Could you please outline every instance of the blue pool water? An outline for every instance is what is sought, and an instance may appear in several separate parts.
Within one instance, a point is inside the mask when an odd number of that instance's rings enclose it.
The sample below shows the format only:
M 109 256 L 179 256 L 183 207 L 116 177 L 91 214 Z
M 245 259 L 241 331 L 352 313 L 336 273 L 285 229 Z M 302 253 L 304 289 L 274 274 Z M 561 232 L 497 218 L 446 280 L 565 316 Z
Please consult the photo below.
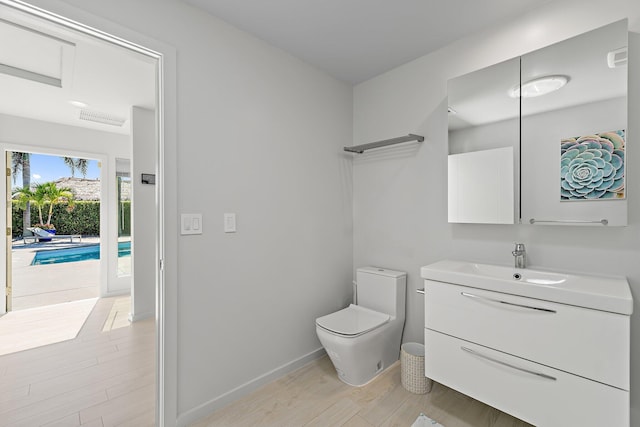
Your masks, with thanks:
M 71 248 L 37 251 L 31 265 L 55 264 L 58 263 L 74 262 L 88 260 L 100 259 L 100 248 L 98 243 L 94 245 L 89 245 Z M 118 242 L 118 257 L 129 256 L 131 253 L 131 242 Z

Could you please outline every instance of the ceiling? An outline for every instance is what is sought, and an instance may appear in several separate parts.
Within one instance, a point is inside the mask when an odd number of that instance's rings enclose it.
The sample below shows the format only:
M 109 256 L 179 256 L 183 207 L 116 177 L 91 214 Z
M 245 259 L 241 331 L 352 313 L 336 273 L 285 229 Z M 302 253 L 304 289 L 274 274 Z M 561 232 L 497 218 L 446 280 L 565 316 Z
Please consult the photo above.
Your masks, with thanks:
M 463 37 L 527 11 L 551 0 L 349 0 L 245 0 L 241 1 L 217 0 L 180 0 L 202 9 L 324 70 L 344 81 L 356 84 L 426 54 Z M 3 42 L 0 52 L 0 113 L 124 134 L 129 133 L 129 118 L 131 105 L 154 109 L 156 100 L 155 62 L 142 55 L 36 19 L 7 8 L 0 8 L 0 38 Z M 84 110 L 84 117 L 124 120 L 122 125 L 103 124 L 79 119 Z M 70 101 L 81 101 L 86 107 L 73 106 Z
M 346 82 L 357 84 L 438 49 L 457 40 L 521 14 L 551 0 L 268 0 L 181 0 L 205 10 L 221 19 L 274 45 Z
M 105 42 L 100 42 L 90 37 L 2 8 L 0 12 L 0 38 L 3 42 L 0 52 L 0 113 L 123 134 L 130 133 L 129 119 L 131 106 L 137 106 L 154 109 L 156 101 L 155 61 L 142 55 Z M 78 101 L 87 105 L 82 106 L 72 105 L 70 101 Z M 107 121 L 112 124 L 98 123 L 93 120 Z

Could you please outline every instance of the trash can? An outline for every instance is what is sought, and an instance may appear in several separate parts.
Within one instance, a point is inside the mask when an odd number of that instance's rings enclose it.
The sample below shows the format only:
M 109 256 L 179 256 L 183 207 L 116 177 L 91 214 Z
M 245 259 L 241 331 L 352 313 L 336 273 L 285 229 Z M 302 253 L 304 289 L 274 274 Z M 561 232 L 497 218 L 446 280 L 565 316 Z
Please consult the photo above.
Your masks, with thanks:
M 400 357 L 401 367 L 401 383 L 404 388 L 409 391 L 416 394 L 425 394 L 430 392 L 433 384 L 432 380 L 425 377 L 424 369 L 425 359 L 425 348 L 423 344 L 415 343 L 406 343 L 401 346 L 401 353 Z

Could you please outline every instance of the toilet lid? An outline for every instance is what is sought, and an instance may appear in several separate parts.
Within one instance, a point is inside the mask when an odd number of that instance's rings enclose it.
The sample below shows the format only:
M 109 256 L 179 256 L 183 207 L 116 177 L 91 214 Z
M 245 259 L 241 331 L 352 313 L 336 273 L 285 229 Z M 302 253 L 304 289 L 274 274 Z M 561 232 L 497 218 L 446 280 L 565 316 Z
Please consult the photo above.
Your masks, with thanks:
M 351 304 L 350 306 L 344 309 L 316 319 L 316 324 L 322 328 L 334 333 L 346 336 L 357 336 L 372 330 L 389 321 L 390 317 L 389 315 L 359 306 Z

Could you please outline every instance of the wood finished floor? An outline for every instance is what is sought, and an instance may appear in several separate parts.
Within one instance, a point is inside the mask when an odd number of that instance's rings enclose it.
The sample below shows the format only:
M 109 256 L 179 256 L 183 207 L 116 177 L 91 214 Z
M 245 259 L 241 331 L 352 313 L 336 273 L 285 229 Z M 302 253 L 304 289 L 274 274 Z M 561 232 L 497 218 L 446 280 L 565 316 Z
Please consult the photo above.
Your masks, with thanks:
M 45 426 L 50 427 L 74 427 L 79 426 L 96 427 L 119 426 L 146 427 L 154 425 L 155 401 L 155 327 L 153 319 L 140 321 L 129 326 L 103 332 L 104 325 L 118 297 L 100 299 L 78 335 L 76 339 L 7 355 L 0 356 L 0 426 L 25 427 Z
M 325 356 L 267 385 L 192 425 L 192 427 L 229 427 L 262 426 L 285 427 L 310 426 L 327 427 L 341 426 L 348 427 L 392 426 L 410 427 L 421 412 L 447 427 L 525 427 L 530 425 L 435 382 L 431 393 L 424 395 L 413 394 L 404 389 L 400 382 L 400 363 L 394 364 L 373 381 L 364 387 L 350 387 L 339 380 L 329 359 Z
M 7 355 L 0 357 L 0 426 L 23 427 L 96 427 L 119 426 L 144 427 L 154 425 L 155 399 L 155 328 L 153 319 L 137 322 L 130 326 L 102 332 L 119 297 L 100 299 L 77 337 L 72 340 Z M 194 427 L 219 426 L 225 427 L 266 426 L 288 427 L 305 426 L 333 427 L 410 426 L 419 414 L 423 412 L 446 427 L 524 427 L 528 424 L 436 383 L 432 392 L 426 395 L 414 395 L 400 385 L 400 367 L 398 362 L 365 387 L 350 387 L 339 381 L 329 359 L 325 356 L 267 385 L 196 423 Z
M 94 308 L 98 298 L 88 299 L 8 312 L 0 317 L 0 356 L 65 341 L 75 338 L 81 329 Z

